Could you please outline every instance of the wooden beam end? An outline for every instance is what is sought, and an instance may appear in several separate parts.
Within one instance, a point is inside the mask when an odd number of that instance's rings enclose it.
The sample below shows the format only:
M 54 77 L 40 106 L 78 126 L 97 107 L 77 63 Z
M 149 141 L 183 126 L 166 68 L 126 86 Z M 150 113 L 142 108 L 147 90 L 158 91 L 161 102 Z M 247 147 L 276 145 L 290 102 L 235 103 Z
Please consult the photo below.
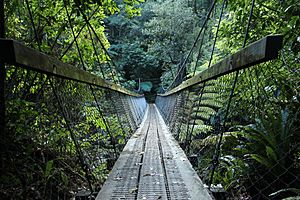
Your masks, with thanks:
M 8 64 L 14 64 L 15 62 L 14 42 L 14 40 L 8 39 L 1 39 L 0 37 L 0 62 Z
M 266 60 L 276 59 L 278 56 L 279 52 L 283 47 L 283 35 L 279 34 L 277 35 L 270 35 L 266 37 L 267 41 L 266 42 Z

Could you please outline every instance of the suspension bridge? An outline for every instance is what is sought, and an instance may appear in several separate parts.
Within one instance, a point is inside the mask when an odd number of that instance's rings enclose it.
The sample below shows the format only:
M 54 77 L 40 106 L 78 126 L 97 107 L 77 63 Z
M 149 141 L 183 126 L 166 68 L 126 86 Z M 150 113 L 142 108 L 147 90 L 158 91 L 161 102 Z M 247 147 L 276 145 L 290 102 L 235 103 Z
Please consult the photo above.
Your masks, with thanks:
M 114 93 L 122 102 L 117 104 L 126 105 L 117 112 L 120 113 L 124 112 L 129 119 L 133 130 L 139 127 L 128 142 L 115 165 L 108 179 L 96 199 L 212 199 L 212 198 L 195 171 L 183 151 L 175 140 L 173 135 L 168 128 L 175 128 L 174 124 L 178 117 L 178 111 L 181 107 L 183 93 L 200 84 L 224 75 L 276 58 L 281 47 L 282 43 L 282 36 L 277 35 L 273 36 L 268 36 L 252 44 L 238 52 L 221 61 L 215 65 L 181 84 L 170 91 L 157 97 L 156 105 L 147 105 L 144 98 L 124 89 L 117 85 L 105 81 L 96 76 L 67 64 L 63 63 L 58 60 L 25 46 L 18 42 L 12 40 L 0 39 L 1 55 L 1 61 L 8 64 L 40 72 L 47 75 L 84 83 L 93 86 L 101 87 Z M 60 105 L 66 116 L 67 111 Z M 170 127 L 166 127 L 166 122 Z M 197 116 L 192 119 L 196 120 Z
M 144 96 L 128 90 L 118 84 L 118 80 L 109 81 L 78 67 L 23 44 L 19 41 L 12 39 L 6 39 L 3 33 L 0 40 L 0 62 L 1 70 L 6 70 L 1 75 L 2 84 L 1 91 L 2 115 L 10 118 L 1 118 L 2 137 L 10 131 L 18 133 L 22 130 L 27 132 L 34 131 L 42 134 L 33 140 L 41 140 L 41 145 L 47 145 L 51 138 L 57 146 L 58 151 L 63 154 L 76 156 L 85 175 L 82 179 L 87 183 L 88 196 L 95 193 L 96 200 L 145 199 L 152 200 L 165 199 L 184 200 L 215 199 L 214 193 L 218 193 L 213 182 L 217 167 L 220 163 L 220 156 L 222 141 L 226 136 L 225 129 L 228 112 L 232 111 L 231 104 L 237 84 L 248 80 L 252 87 L 259 87 L 259 81 L 251 83 L 251 77 L 260 76 L 259 72 L 268 73 L 268 69 L 261 69 L 262 65 L 279 59 L 280 51 L 283 46 L 283 35 L 270 35 L 260 39 L 248 45 L 244 44 L 240 50 L 214 64 L 209 63 L 209 67 L 205 70 L 188 79 L 182 81 L 164 93 L 157 95 L 155 104 L 147 104 Z M 205 156 L 205 146 L 195 154 L 191 149 L 196 142 L 210 137 L 198 130 L 213 124 L 212 119 L 214 119 L 214 135 L 219 136 L 214 143 L 215 150 L 205 169 L 201 169 L 197 162 L 201 156 Z M 99 191 L 93 187 L 94 178 L 91 174 L 103 163 L 112 167 L 104 184 L 99 186 Z M 282 176 L 288 174 L 286 186 L 299 181 L 299 174 L 290 174 L 287 168 L 282 171 Z M 261 190 L 259 198 L 264 194 L 264 188 L 259 188 L 264 181 L 262 177 L 252 181 L 251 189 L 255 191 Z M 60 191 L 53 188 L 56 186 L 47 185 L 44 191 L 53 191 L 48 199 L 67 199 L 60 196 Z M 81 13 L 91 33 L 96 34 L 87 16 Z M 50 159 L 52 155 L 35 151 L 35 156 L 41 156 L 41 160 Z M 54 164 L 65 166 L 76 176 L 77 172 L 72 171 L 72 166 L 61 162 L 57 159 Z M 218 118 L 218 110 L 225 105 L 225 119 Z M 61 136 L 55 138 L 55 133 L 50 131 L 50 127 L 62 130 Z M 77 44 L 75 32 L 74 39 L 73 43 Z M 208 20 L 212 10 L 211 8 L 206 20 Z M 204 172 L 199 177 L 199 169 Z M 200 39 L 201 30 L 196 42 Z M 188 62 L 189 54 L 184 64 Z M 76 147 L 73 153 L 71 147 Z M 103 45 L 98 37 L 98 42 Z M 281 181 L 279 176 L 276 181 Z

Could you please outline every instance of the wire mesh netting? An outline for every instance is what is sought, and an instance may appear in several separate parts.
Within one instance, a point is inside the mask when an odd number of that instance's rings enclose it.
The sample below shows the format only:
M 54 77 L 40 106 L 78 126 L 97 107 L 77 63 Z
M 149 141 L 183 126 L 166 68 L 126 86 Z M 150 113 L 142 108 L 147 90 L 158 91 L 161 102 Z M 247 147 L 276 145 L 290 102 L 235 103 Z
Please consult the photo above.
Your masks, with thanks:
M 35 66 L 6 64 L 5 69 L 6 73 L 4 94 L 5 98 L 5 134 L 1 134 L 1 180 L 0 189 L 1 199 L 71 199 L 75 197 L 92 198 L 91 193 L 95 196 L 101 187 L 127 141 L 137 128 L 143 117 L 147 105 L 144 97 L 136 95 L 131 96 L 108 88 L 115 87 L 112 82 L 119 84 L 121 76 L 106 50 L 109 45 L 104 33 L 104 26 L 98 21 L 104 19 L 106 10 L 102 8 L 100 4 L 78 5 L 72 1 L 5 1 L 5 10 L 6 37 L 19 41 L 27 46 L 37 50 L 28 50 L 35 53 L 27 60 L 32 60 Z M 105 79 L 100 81 L 107 85 L 106 89 L 95 84 L 89 84 L 74 75 L 70 80 L 49 73 L 52 69 L 46 69 L 52 61 L 52 57 L 45 57 L 45 54 L 58 58 L 64 62 Z M 6 58 L 1 58 L 1 67 L 5 67 L 2 62 Z M 48 59 L 45 63 L 39 56 Z M 39 70 L 35 70 L 37 62 Z M 76 68 L 71 68 L 76 72 Z
M 186 73 L 185 77 L 194 76 L 196 72 L 200 73 L 197 84 L 178 91 L 170 90 L 165 94 L 157 97 L 156 102 L 171 131 L 185 151 L 200 177 L 217 199 L 280 199 L 299 196 L 300 192 L 299 146 L 300 142 L 299 115 L 299 57 L 299 52 L 293 51 L 295 42 L 290 38 L 297 39 L 299 30 L 295 28 L 284 35 L 284 45 L 277 59 L 232 72 L 210 80 L 202 80 L 210 72 L 214 73 L 215 68 L 202 74 L 203 70 L 211 67 L 227 55 L 237 52 L 241 47 L 245 47 L 248 39 L 252 42 L 266 35 L 277 31 L 285 33 L 285 29 L 270 27 L 266 22 L 267 18 L 262 19 L 263 12 L 275 12 L 279 16 L 281 11 L 275 11 L 258 1 L 244 1 L 244 8 L 239 8 L 240 4 L 224 0 L 224 1 L 213 1 L 194 44 L 188 53 L 178 73 Z M 234 62 L 230 56 L 230 62 L 219 65 L 221 69 Z M 170 85 L 176 86 L 181 83 L 173 79 Z M 188 81 L 180 85 L 179 88 L 187 85 Z M 247 62 L 248 56 L 238 58 L 243 59 Z M 256 52 L 262 50 L 256 48 L 252 50 Z M 278 18 L 278 23 L 282 24 Z
M 287 39 L 278 59 L 225 75 L 213 80 L 205 81 L 168 96 L 158 96 L 156 103 L 169 127 L 207 187 L 220 199 L 278 199 L 299 195 L 300 176 L 299 90 L 299 55 L 293 49 L 295 45 Z M 12 65 L 6 65 L 5 91 L 5 135 L 1 134 L 1 176 L 0 195 L 5 199 L 71 199 L 79 190 L 88 191 L 87 197 L 93 191 L 98 191 L 126 142 L 141 122 L 147 104 L 143 97 L 132 96 L 93 85 L 48 75 L 43 72 Z M 23 0 L 21 1 L 5 1 L 5 13 L 6 35 L 48 55 L 56 57 L 66 63 L 92 73 L 114 83 L 122 83 L 122 77 L 106 50 L 109 45 L 101 22 L 108 11 L 96 3 L 85 4 L 80 1 L 37 1 Z M 195 43 L 187 58 L 181 62 L 173 81 L 168 86 L 178 85 L 188 76 L 192 76 L 215 63 L 219 58 L 245 46 L 249 30 L 252 12 L 258 26 L 268 26 L 257 19 L 268 8 L 264 6 L 254 9 L 254 1 L 245 3 L 245 9 L 239 8 L 239 16 L 250 10 L 250 16 L 248 20 L 233 17 L 232 9 L 236 9 L 230 2 L 225 1 L 213 1 Z M 232 22 L 241 21 L 243 24 L 233 28 L 235 33 L 244 31 L 244 24 L 248 24 L 246 34 L 231 34 L 231 40 L 218 42 L 218 34 L 225 37 L 232 24 L 223 24 L 223 20 Z M 250 35 L 251 42 L 273 31 L 265 30 L 259 35 Z M 291 38 L 299 32 L 294 31 L 285 38 Z M 170 72 L 166 79 L 172 77 Z M 218 55 L 213 56 L 215 50 Z
M 287 49 L 283 49 L 278 60 L 265 63 L 223 76 L 214 80 L 204 82 L 172 95 L 158 97 L 156 102 L 169 126 L 190 159 L 201 178 L 216 196 L 231 199 L 278 199 L 297 195 L 300 183 L 299 158 L 299 130 L 299 65 L 296 58 L 293 65 L 287 65 L 285 60 L 289 58 Z M 235 89 L 232 88 L 235 78 L 238 72 Z M 226 110 L 229 106 L 228 115 Z
M 2 180 L 8 180 L 0 187 L 4 197 L 16 198 L 21 195 L 25 198 L 50 199 L 56 198 L 61 199 L 67 199 L 80 189 L 90 190 L 91 185 L 97 191 L 105 179 L 125 144 L 141 120 L 146 107 L 146 103 L 143 97 L 131 97 L 115 92 L 77 82 L 49 76 L 44 74 L 11 66 L 6 68 L 7 74 L 5 95 L 6 99 L 6 129 L 7 133 L 6 137 L 1 139 L 1 145 L 6 149 L 3 158 L 2 169 L 6 169 L 2 174 Z

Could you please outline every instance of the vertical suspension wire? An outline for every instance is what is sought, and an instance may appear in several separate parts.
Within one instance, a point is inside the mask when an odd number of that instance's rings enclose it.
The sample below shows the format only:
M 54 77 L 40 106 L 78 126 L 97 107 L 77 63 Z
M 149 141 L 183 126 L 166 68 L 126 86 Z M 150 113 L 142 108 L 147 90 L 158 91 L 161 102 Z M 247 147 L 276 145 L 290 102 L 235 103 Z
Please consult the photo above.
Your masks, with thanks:
M 187 97 L 183 97 L 184 99 L 182 109 L 182 115 L 180 116 L 184 116 L 185 114 L 184 112 L 186 107 L 188 106 L 188 103 L 190 95 L 190 91 L 188 89 L 186 96 Z M 179 127 L 178 130 L 176 130 L 178 134 L 176 135 L 178 136 L 176 136 L 179 141 L 179 136 L 181 132 L 182 125 L 184 122 L 183 123 L 183 118 L 181 118 L 179 123 Z M 188 119 L 187 122 L 188 124 Z
M 184 92 L 180 92 L 182 93 L 178 94 L 177 98 L 178 98 L 176 112 L 174 109 L 174 114 L 172 118 L 170 120 L 171 128 L 172 126 L 171 132 L 174 132 L 175 130 L 176 136 L 175 134 L 175 139 L 179 140 L 178 124 L 178 120 L 181 118 L 179 116 L 184 108 L 185 102 L 185 94 Z M 175 121 L 174 119 L 175 117 Z
M 64 4 L 65 12 L 66 10 L 67 17 L 72 34 L 78 53 L 80 60 L 82 64 L 83 69 L 86 71 L 86 69 L 82 55 L 78 44 L 71 20 L 71 16 L 70 15 L 67 7 L 66 0 L 63 0 Z M 90 195 L 92 194 L 93 190 L 90 178 L 91 172 L 88 165 L 84 163 L 84 159 L 83 158 L 84 156 L 81 151 L 80 146 L 77 141 L 74 134 L 73 138 L 76 149 L 78 149 L 80 158 L 78 159 L 81 159 L 81 165 L 85 167 L 82 168 L 86 168 L 85 173 L 86 171 L 86 177 L 89 185 L 90 191 Z M 73 134 L 70 131 L 71 135 Z M 62 107 L 62 106 L 63 105 L 59 106 Z
M 168 96 L 165 100 L 164 98 L 164 102 L 162 110 L 163 115 L 168 124 L 169 126 L 171 121 L 171 119 L 170 121 L 171 115 L 170 113 L 173 112 L 172 105 L 172 103 L 173 95 L 169 97 Z
M 36 40 L 38 47 L 38 48 L 40 52 L 42 51 L 41 44 L 42 41 L 40 41 L 36 27 L 34 21 L 33 15 L 31 10 L 30 5 L 28 0 L 25 0 L 25 1 L 27 8 L 28 13 L 30 18 L 31 25 L 34 31 L 35 40 Z M 32 80 L 35 81 L 38 75 L 37 71 L 35 74 L 35 78 Z
M 94 100 L 95 100 L 97 107 L 97 109 L 105 125 L 106 130 L 111 139 L 114 151 L 114 157 L 118 156 L 117 155 L 117 150 L 115 142 L 115 139 L 113 135 L 110 130 L 108 123 L 104 116 L 102 111 L 101 110 L 100 104 L 99 104 L 94 91 L 93 87 L 89 84 L 89 87 L 92 92 Z M 71 16 L 69 12 L 67 7 L 66 0 L 62 0 L 64 1 L 64 5 L 67 15 L 68 20 L 72 34 L 74 38 L 74 43 L 75 41 L 76 46 L 80 59 L 81 62 L 83 66 L 83 68 L 86 72 L 87 68 L 85 66 L 84 61 L 82 56 L 81 51 L 79 47 L 78 42 L 76 38 L 72 23 L 71 22 Z M 86 21 L 87 24 L 90 24 L 88 23 L 90 22 Z
M 70 133 L 71 138 L 73 141 L 77 155 L 81 165 L 82 170 L 85 172 L 85 176 L 90 190 L 90 196 L 93 192 L 93 189 L 91 181 L 91 177 L 92 175 L 88 165 L 85 163 L 83 154 L 79 144 L 78 143 L 75 134 L 71 128 L 69 119 L 67 116 L 67 112 L 64 107 L 54 85 L 53 81 L 50 79 L 49 78 L 50 85 L 52 89 L 53 93 L 61 111 L 61 113 L 65 121 L 67 128 Z
M 89 87 L 92 93 L 94 99 L 96 103 L 97 109 L 104 123 L 105 128 L 107 133 L 111 139 L 112 147 L 113 145 L 114 154 L 114 158 L 115 158 L 117 154 L 117 150 L 114 137 L 110 131 L 110 129 L 106 119 L 105 119 L 104 115 L 101 110 L 100 106 L 95 94 L 93 87 L 89 84 Z M 78 43 L 77 38 L 74 31 L 73 26 L 71 22 L 71 16 L 69 12 L 67 7 L 66 0 L 62 0 L 64 1 L 64 5 L 67 15 L 68 20 L 70 27 L 74 40 L 83 68 L 86 72 L 87 68 L 86 69 L 85 65 L 81 51 Z M 90 180 L 88 180 L 90 187 L 91 195 L 93 191 Z M 91 173 L 90 170 L 86 171 Z M 88 168 L 89 169 L 89 166 L 85 166 Z M 89 177 L 89 174 L 86 176 Z M 81 155 L 83 156 L 82 153 Z M 79 145 L 78 146 L 79 148 Z
M 71 137 L 72 140 L 75 146 L 75 149 L 82 168 L 85 173 L 85 176 L 88 183 L 88 186 L 90 190 L 90 196 L 93 192 L 93 190 L 91 180 L 93 176 L 89 167 L 87 163 L 85 163 L 83 154 L 79 144 L 78 143 L 75 136 L 74 131 L 73 133 L 71 126 L 68 124 L 70 123 L 67 117 L 66 111 L 59 98 L 57 93 L 56 93 L 54 85 L 52 81 L 50 79 L 50 83 L 53 90 L 55 96 L 61 109 L 63 117 L 65 120 L 67 125 L 67 129 L 69 130 Z M 32 13 L 30 9 L 30 6 L 28 0 L 26 0 L 26 2 L 31 22 L 34 30 L 36 41 L 37 41 L 39 50 L 41 51 L 41 45 L 35 26 Z M 71 29 L 74 39 L 73 41 L 62 55 L 60 58 L 61 59 L 69 49 L 72 45 L 74 41 L 76 44 L 77 49 L 79 49 L 79 47 L 76 39 L 77 39 L 80 34 L 80 32 L 75 36 L 70 19 L 70 15 L 68 14 L 68 21 L 70 24 Z M 86 69 L 80 51 L 78 51 L 83 67 L 83 69 Z M 99 8 L 99 7 L 92 13 L 94 14 Z M 84 27 L 85 26 L 83 26 L 80 31 L 82 31 Z M 65 6 L 67 13 L 68 13 L 68 11 L 66 7 Z M 47 78 L 48 80 L 48 75 Z
M 213 57 L 215 49 L 216 42 L 218 37 L 219 27 L 220 29 L 220 23 L 221 23 L 224 10 L 225 5 L 227 1 L 228 0 L 223 0 L 219 17 L 218 23 L 214 40 L 212 47 L 211 54 L 210 53 L 210 58 L 208 66 L 209 69 L 211 66 Z M 192 133 L 189 128 L 189 118 L 187 121 L 186 142 L 186 145 L 188 145 L 188 153 L 189 151 L 189 147 Z M 203 87 L 200 93 L 200 97 L 198 101 L 197 111 L 196 114 L 196 118 L 199 110 L 202 97 L 203 94 L 205 89 L 205 83 L 207 82 L 204 82 Z M 196 120 L 195 118 L 193 121 L 192 128 L 192 130 L 193 132 Z M 204 38 L 204 33 L 203 36 Z M 202 47 L 202 44 L 201 45 Z M 196 69 L 196 66 L 195 67 Z
M 221 13 L 220 14 L 218 23 L 216 32 L 214 40 L 212 47 L 210 58 L 208 66 L 208 68 L 210 68 L 212 63 L 214 52 L 216 43 L 218 36 L 218 34 L 220 26 L 222 19 L 224 8 L 227 1 L 228 0 L 223 0 L 221 9 Z
M 116 114 L 117 120 L 119 124 L 123 134 L 126 135 L 126 133 L 124 129 L 123 124 L 120 117 L 118 112 L 117 107 L 115 104 L 111 90 L 109 93 L 110 101 L 112 104 L 112 106 Z
M 190 121 L 192 117 L 193 108 L 194 106 L 194 101 L 192 104 L 192 100 L 191 100 L 193 96 L 191 95 L 192 93 L 189 88 L 188 93 L 189 91 L 189 96 L 188 96 L 186 105 L 185 109 L 186 108 L 188 112 L 189 113 L 184 113 L 186 117 L 186 114 L 188 115 L 186 119 L 186 127 L 185 138 L 184 145 L 184 149 L 185 151 L 188 143 L 187 141 L 188 139 L 187 137 L 189 130 Z
M 190 121 L 192 118 L 193 113 L 193 109 L 195 105 L 195 103 L 196 101 L 192 103 L 192 99 L 191 101 L 189 97 L 188 97 L 187 101 L 187 105 L 190 101 L 191 104 L 189 109 L 188 107 L 190 106 L 188 104 L 187 107 L 189 111 L 188 110 L 188 115 L 186 123 L 185 141 L 185 146 L 184 144 L 185 149 L 183 150 L 188 150 L 186 149 L 189 142 L 188 142 L 190 126 Z M 188 91 L 190 95 L 191 92 L 190 90 L 193 88 L 190 88 Z M 191 100 L 193 97 L 192 95 Z
M 249 34 L 250 27 L 251 21 L 253 14 L 253 12 L 255 4 L 255 0 L 252 0 L 251 8 L 248 19 L 246 30 L 244 37 L 243 45 L 242 47 L 243 49 L 246 45 Z
M 79 30 L 76 35 L 75 38 L 74 37 L 72 41 L 68 46 L 63 52 L 60 56 L 59 59 L 60 61 L 63 58 L 73 45 L 75 41 L 75 39 L 77 39 L 80 35 L 83 30 L 87 24 L 85 23 Z M 101 8 L 100 7 L 99 5 L 91 14 L 88 19 L 88 21 L 92 19 L 94 16 L 96 12 L 99 12 L 97 11 Z
M 105 47 L 99 36 L 96 32 L 95 30 L 88 20 L 86 15 L 83 11 L 78 5 L 77 8 L 79 12 L 80 12 L 83 17 L 83 18 L 94 34 L 100 44 L 102 49 L 105 53 L 106 55 L 110 60 L 110 61 L 114 67 L 114 69 L 110 66 L 110 63 L 109 65 L 112 70 L 113 76 L 113 80 L 115 84 L 120 83 L 120 80 L 117 74 L 118 71 L 118 68 L 116 64 L 112 59 L 109 53 Z M 114 74 L 114 70 L 115 71 L 116 74 Z
M 257 87 L 257 84 L 254 84 L 253 81 L 254 80 L 252 76 L 253 76 L 253 71 L 257 72 L 256 71 L 256 67 L 252 67 L 254 68 L 249 68 L 245 69 L 245 73 L 244 77 L 247 78 L 247 82 L 248 80 L 250 87 L 248 87 L 252 89 L 250 91 L 250 95 L 252 99 L 251 104 L 254 108 L 254 114 L 256 113 L 255 111 L 257 110 L 257 106 L 254 94 L 253 95 L 253 90 L 252 88 Z M 258 96 L 260 96 L 259 94 Z M 255 119 L 255 116 L 254 117 Z
M 125 120 L 127 124 L 130 124 L 129 116 L 127 115 L 126 110 L 124 104 L 124 96 L 119 93 L 117 93 L 118 98 L 117 96 L 118 100 L 119 98 L 119 103 L 117 104 L 121 104 L 119 106 L 122 110 L 123 113 L 124 111 L 123 116 L 125 116 Z M 129 134 L 126 134 L 126 137 L 131 136 L 131 135 L 133 132 L 133 131 L 129 125 L 129 132 L 130 130 Z M 128 128 L 127 129 L 128 131 Z
M 125 106 L 126 97 L 121 95 L 122 94 L 118 93 L 120 101 L 121 101 L 121 106 L 124 112 L 124 114 L 126 118 L 127 124 L 129 125 L 130 129 L 130 135 L 132 134 L 134 130 L 132 129 L 130 119 L 129 112 L 127 115 L 127 111 L 125 107 L 126 105 Z
M 34 20 L 33 13 L 32 13 L 30 5 L 28 0 L 25 0 L 26 5 L 30 20 L 32 28 L 33 28 L 35 40 L 37 43 L 38 49 L 41 53 L 42 51 L 42 46 L 41 48 L 42 42 L 39 37 L 36 26 Z M 28 85 L 27 90 L 29 91 L 32 86 L 37 79 L 39 74 L 38 72 L 34 72 L 34 78 L 33 78 L 31 83 Z M 47 76 L 46 75 L 46 79 L 43 85 L 46 84 L 47 81 L 49 77 Z M 29 93 L 25 91 L 22 98 L 25 98 L 25 94 Z M 27 74 L 29 77 L 30 73 L 27 73 L 26 77 L 27 79 Z M 26 90 L 25 86 L 23 90 Z
M 202 101 L 202 99 L 206 85 L 206 83 L 205 81 L 201 87 L 199 100 L 197 101 L 196 102 L 197 107 L 195 117 L 193 120 L 192 126 L 190 130 L 188 125 L 188 127 L 186 135 L 186 141 L 187 151 L 185 152 L 189 153 L 190 151 L 190 145 L 192 137 L 193 132 L 196 124 L 196 119 L 197 121 L 198 114 L 200 107 L 200 105 Z M 195 105 L 194 103 L 193 105 Z
M 85 70 L 86 72 L 87 68 L 85 66 L 84 62 L 79 46 L 78 41 L 77 41 L 75 33 L 73 27 L 71 20 L 71 16 L 68 10 L 66 0 L 63 0 L 64 4 L 64 7 L 66 12 L 69 25 L 71 30 L 72 36 L 73 36 L 76 47 L 80 60 L 82 64 L 83 70 Z
M 229 111 L 232 100 L 236 86 L 239 74 L 239 71 L 236 71 L 234 77 L 234 79 L 230 93 L 227 105 L 226 106 L 223 123 L 221 126 L 220 135 L 220 137 L 217 143 L 214 156 L 212 162 L 212 170 L 211 175 L 209 181 L 208 188 L 210 190 L 213 179 L 216 168 L 219 163 L 220 150 L 226 126 L 227 118 L 228 120 Z M 247 39 L 248 38 L 251 21 L 255 4 L 255 0 L 252 0 L 251 7 L 249 15 L 246 29 L 243 44 L 243 49 L 246 45 Z
M 33 28 L 36 41 L 37 42 L 39 51 L 41 51 L 41 42 L 38 36 L 38 33 L 35 25 L 34 20 L 31 9 L 29 3 L 29 2 L 30 1 L 26 0 L 25 1 L 27 8 L 30 19 L 32 25 L 32 29 Z
M 166 98 L 167 102 L 163 104 L 167 105 L 165 111 L 165 120 L 167 121 L 168 125 L 172 125 L 171 124 L 174 118 L 176 108 L 177 104 L 177 97 L 176 95 L 178 94 L 173 94 L 175 95 L 172 95 Z M 173 130 L 173 126 L 171 126 L 172 128 Z
M 206 30 L 206 28 L 204 28 L 202 37 L 199 48 L 197 57 L 193 72 L 193 75 L 194 77 L 197 69 L 197 66 L 201 57 L 201 52 L 204 41 Z
M 134 121 L 135 127 L 138 127 L 138 114 L 136 108 L 136 106 L 132 98 L 130 96 L 129 98 L 130 104 L 129 105 L 131 109 L 131 111 L 133 114 Z
M 132 132 L 135 130 L 135 123 L 134 125 L 133 115 L 131 114 L 134 114 L 130 111 L 129 100 L 128 101 L 129 96 L 124 96 L 124 98 L 122 98 L 123 107 L 125 111 L 126 115 L 127 118 Z
M 95 54 L 96 56 L 97 61 L 100 67 L 100 71 L 103 79 L 105 79 L 105 74 L 101 66 L 100 65 L 101 62 L 100 61 L 99 56 L 97 52 L 97 51 L 93 37 L 92 33 L 91 32 L 90 28 L 88 25 L 88 30 L 90 38 L 92 42 L 92 46 Z
M 103 113 L 100 105 L 96 95 L 95 92 L 94 88 L 90 85 L 89 86 L 91 91 L 94 99 L 95 100 L 97 109 L 100 116 L 104 124 L 105 128 L 106 131 L 110 138 L 111 139 L 114 152 L 114 159 L 117 155 L 117 150 L 116 145 L 114 141 L 115 141 L 115 139 L 113 135 L 110 130 L 110 126 L 105 117 L 104 118 L 104 113 Z
M 183 62 L 175 76 L 172 82 L 168 87 L 167 90 L 171 89 L 171 87 L 173 87 L 176 81 L 176 80 L 185 66 L 188 60 L 192 54 L 192 53 L 198 42 L 202 33 L 206 26 L 209 20 L 212 13 L 217 2 L 217 0 L 213 0 L 211 4 L 211 6 L 208 12 L 201 28 L 191 48 L 191 49 L 186 57 Z

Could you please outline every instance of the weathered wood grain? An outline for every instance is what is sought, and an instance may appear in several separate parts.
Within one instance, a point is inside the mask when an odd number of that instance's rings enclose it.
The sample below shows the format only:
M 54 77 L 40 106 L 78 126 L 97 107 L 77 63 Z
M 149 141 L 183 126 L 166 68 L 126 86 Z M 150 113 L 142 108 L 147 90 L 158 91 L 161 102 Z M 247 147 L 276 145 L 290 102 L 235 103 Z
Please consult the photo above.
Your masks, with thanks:
M 190 87 L 195 85 L 221 76 L 226 74 L 246 68 L 257 64 L 271 60 L 277 58 L 279 50 L 282 48 L 283 36 L 281 35 L 271 35 L 263 38 L 251 44 L 232 55 L 231 55 L 193 77 L 185 81 L 178 86 L 171 90 L 163 94 L 160 94 L 160 96 L 168 96 L 176 93 Z
M 127 95 L 134 96 L 140 96 L 140 95 L 130 91 L 115 84 L 105 80 L 97 76 L 73 66 L 69 64 L 64 63 L 56 58 L 50 56 L 28 47 L 14 40 L 8 39 L 0 39 L 0 62 L 25 68 L 43 73 L 50 75 L 68 79 L 97 86 L 119 92 Z
M 166 125 L 155 105 L 149 104 L 143 120 L 137 132 L 131 137 L 117 161 L 97 197 L 96 200 L 115 200 L 119 199 L 134 200 L 140 200 L 144 199 L 153 200 L 160 199 L 167 200 L 165 199 L 213 200 L 212 196 L 199 177 L 181 148 Z

